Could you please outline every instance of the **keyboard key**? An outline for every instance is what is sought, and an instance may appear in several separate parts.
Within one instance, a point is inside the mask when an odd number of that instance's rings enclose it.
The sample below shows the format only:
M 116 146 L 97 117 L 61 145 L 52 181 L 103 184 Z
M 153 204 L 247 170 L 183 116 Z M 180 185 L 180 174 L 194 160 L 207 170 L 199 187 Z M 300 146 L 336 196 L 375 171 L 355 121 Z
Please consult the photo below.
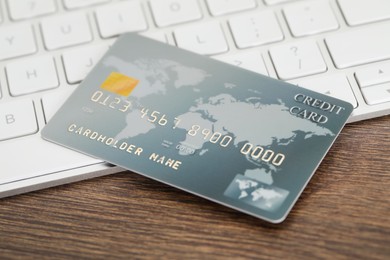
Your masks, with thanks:
M 214 16 L 217 16 L 232 13 L 241 11 L 255 8 L 257 3 L 253 0 L 207 0 L 207 4 L 211 14 Z
M 47 49 L 52 50 L 79 44 L 88 42 L 92 40 L 92 36 L 88 21 L 86 15 L 82 13 L 71 13 L 59 16 L 55 16 L 48 18 L 42 19 L 41 26 L 45 45 Z
M 223 32 L 221 27 L 219 23 L 214 21 L 179 28 L 174 31 L 175 38 L 178 46 L 185 49 L 201 54 L 208 55 L 216 54 L 225 52 L 229 49 Z
M 182 23 L 202 19 L 202 14 L 200 8 L 196 0 L 151 0 L 150 4 L 154 17 L 157 26 L 162 27 Z
M 84 7 L 97 4 L 105 3 L 111 1 L 109 0 L 64 0 L 64 6 L 68 9 L 72 9 Z
M 96 17 L 98 24 L 100 33 L 103 38 L 107 38 L 115 36 L 123 33 L 128 32 L 142 31 L 147 29 L 147 24 L 140 5 L 139 2 L 133 1 L 128 2 L 121 2 L 111 5 L 104 6 L 100 7 L 96 10 Z
M 270 54 L 275 67 L 277 73 L 280 78 L 285 80 L 309 75 L 324 72 L 328 69 L 324 61 L 321 53 L 315 41 L 307 40 L 308 41 L 303 41 L 274 47 L 270 48 Z
M 238 48 L 244 48 L 256 46 L 272 42 L 282 41 L 284 37 L 277 20 L 273 12 L 271 11 L 263 11 L 261 12 L 253 13 L 236 16 L 228 20 L 233 34 L 234 39 Z
M 39 185 L 39 187 L 45 187 L 53 185 L 53 183 L 72 181 L 84 179 L 90 177 L 96 177 L 101 175 L 95 172 L 91 175 L 78 171 L 68 171 L 71 169 L 75 169 L 89 165 L 103 162 L 102 161 L 74 151 L 53 143 L 45 141 L 38 135 L 33 135 L 26 138 L 13 139 L 10 143 L 6 141 L 1 143 L 2 147 L 1 151 L 6 151 L 6 157 L 3 153 L 0 159 L 0 163 L 2 171 L 0 182 L 0 187 L 4 188 L 3 184 L 14 182 L 19 188 L 23 183 L 17 181 L 29 179 L 33 182 L 33 185 Z M 45 176 L 44 181 L 37 176 Z M 102 170 L 107 168 L 100 167 L 95 169 Z M 1 193 L 7 190 L 1 189 Z
M 169 43 L 168 42 L 167 38 L 164 32 L 158 31 L 156 32 L 151 32 L 141 33 L 141 35 L 142 35 L 149 38 L 165 43 Z
M 69 87 L 65 87 L 67 88 L 60 89 L 57 91 L 45 94 L 42 98 L 41 100 L 45 117 L 46 124 L 48 122 L 57 111 L 64 103 L 67 99 L 73 92 L 75 88 Z
M 348 24 L 353 26 L 362 24 L 381 20 L 390 19 L 390 0 L 338 0 L 341 9 Z
M 390 23 L 378 24 L 345 32 L 341 34 L 333 35 L 326 38 L 326 43 L 337 68 L 345 68 L 353 66 L 382 60 L 390 58 Z
M 283 8 L 283 11 L 288 24 L 293 35 L 297 37 L 320 33 L 327 31 L 336 30 L 339 26 L 334 14 L 330 6 L 328 1 L 309 1 L 299 2 L 295 4 L 289 5 Z
M 390 102 L 390 83 L 388 82 L 389 83 L 380 84 L 362 88 L 361 89 L 363 95 L 365 100 L 366 100 L 367 104 L 372 105 L 388 102 Z
M 335 74 L 323 76 L 304 79 L 300 79 L 292 81 L 290 83 L 324 94 L 330 96 L 343 100 L 352 104 L 356 108 L 358 105 L 355 97 L 348 80 L 345 75 L 341 74 Z
M 364 87 L 382 83 L 389 82 L 390 82 L 390 62 L 387 62 L 382 64 L 370 65 L 370 67 L 365 68 L 357 70 L 355 74 L 357 80 L 360 86 L 360 87 Z
M 268 76 L 268 72 L 264 63 L 262 56 L 259 51 L 255 50 L 257 51 L 251 51 L 239 53 L 231 55 L 218 56 L 214 57 L 214 58 L 219 60 L 244 69 L 250 70 L 254 72 Z
M 58 87 L 59 83 L 58 81 L 56 69 L 53 58 L 47 55 L 48 56 L 42 56 L 31 58 L 24 60 L 18 61 L 11 63 L 6 66 L 6 72 L 8 80 L 11 96 L 17 96 L 53 88 Z
M 37 49 L 34 36 L 33 31 L 31 26 L 26 24 L 17 24 L 19 25 L 5 26 L 0 27 L 0 60 L 2 60 L 17 57 L 35 53 Z
M 264 0 L 264 2 L 268 5 L 273 5 L 283 3 L 297 1 L 295 0 Z
M 11 19 L 16 20 L 24 19 L 49 14 L 56 12 L 56 6 L 54 0 L 9 0 L 7 1 Z
M 6 103 L 0 104 L 0 141 L 13 138 L 32 134 L 38 131 L 37 121 L 34 106 L 32 100 L 18 100 Z
M 63 61 L 65 69 L 67 79 L 70 84 L 80 83 L 85 77 L 100 59 L 108 49 L 108 46 L 104 44 L 105 45 L 88 46 L 69 51 L 65 52 L 63 55 Z

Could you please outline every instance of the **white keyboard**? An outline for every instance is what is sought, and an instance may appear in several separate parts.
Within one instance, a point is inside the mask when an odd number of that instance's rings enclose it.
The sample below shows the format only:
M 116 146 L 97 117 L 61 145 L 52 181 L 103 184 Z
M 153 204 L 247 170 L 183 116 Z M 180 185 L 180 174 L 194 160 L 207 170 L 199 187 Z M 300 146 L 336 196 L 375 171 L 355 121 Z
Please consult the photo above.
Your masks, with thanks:
M 77 86 L 112 43 L 119 34 L 126 32 L 138 32 L 155 39 L 241 67 L 348 101 L 356 108 L 349 122 L 390 114 L 390 0 L 384 0 L 131 0 L 127 1 L 101 0 L 0 0 L 0 197 L 110 173 L 121 170 L 109 166 L 96 159 L 85 156 L 44 141 L 40 137 L 40 131 L 66 98 Z

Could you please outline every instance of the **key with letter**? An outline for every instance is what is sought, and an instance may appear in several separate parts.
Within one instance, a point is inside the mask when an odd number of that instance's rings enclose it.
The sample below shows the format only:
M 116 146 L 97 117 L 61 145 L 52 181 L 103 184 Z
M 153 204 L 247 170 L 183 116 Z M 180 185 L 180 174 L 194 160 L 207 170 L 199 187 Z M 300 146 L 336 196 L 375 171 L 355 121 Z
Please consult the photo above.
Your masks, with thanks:
M 38 129 L 36 118 L 34 105 L 32 101 L 28 99 L 23 100 L 18 100 L 0 104 L 0 141 L 8 139 L 36 133 Z
M 147 29 L 147 24 L 140 5 L 138 2 L 132 1 L 120 2 L 114 5 L 106 6 L 99 7 L 96 11 L 96 18 L 98 22 L 100 33 L 103 38 L 106 38 L 118 35 L 127 32 L 142 31 Z
M 108 49 L 108 46 L 105 44 L 101 44 L 93 46 L 83 47 L 66 52 L 63 55 L 63 61 L 66 73 L 66 76 L 69 83 L 74 84 L 79 82 L 85 78 L 88 73 Z
M 55 16 L 48 18 L 42 19 L 41 26 L 45 45 L 47 49 L 51 50 L 79 44 L 88 42 L 92 40 L 92 36 L 89 24 L 86 16 L 82 13 L 68 13 L 68 14 L 59 16 Z
M 35 53 L 37 49 L 33 32 L 31 25 L 20 24 L 16 24 L 18 25 L 4 26 L 0 27 L 0 60 L 2 60 L 17 57 Z
M 228 51 L 228 46 L 224 34 L 220 25 L 218 22 L 213 21 L 210 22 L 188 26 L 178 28 L 174 32 L 175 38 L 178 46 L 182 48 L 202 54 L 209 55 L 222 53 Z
M 157 26 L 162 27 L 182 23 L 201 19 L 202 15 L 197 0 L 182 0 L 178 1 L 166 0 L 151 0 L 150 4 Z
M 6 68 L 7 77 L 8 77 L 10 91 L 11 95 L 16 96 L 53 88 L 58 87 L 59 84 L 56 69 L 53 58 L 49 55 L 45 55 L 14 62 L 7 65 Z
M 209 8 L 211 13 L 213 16 L 217 16 L 232 13 L 241 11 L 255 8 L 256 4 L 255 0 L 207 0 L 207 4 Z

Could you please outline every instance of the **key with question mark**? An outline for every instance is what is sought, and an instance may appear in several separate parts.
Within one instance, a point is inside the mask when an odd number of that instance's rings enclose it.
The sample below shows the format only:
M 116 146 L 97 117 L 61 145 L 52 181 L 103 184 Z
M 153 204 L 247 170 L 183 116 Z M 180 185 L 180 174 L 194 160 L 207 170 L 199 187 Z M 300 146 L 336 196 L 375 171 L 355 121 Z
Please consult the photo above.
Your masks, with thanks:
M 293 55 L 297 56 L 297 54 L 298 48 L 295 46 L 293 46 L 289 49 L 295 54 Z M 298 56 L 298 68 L 301 69 L 302 67 L 302 61 Z
M 327 71 L 327 67 L 324 61 L 321 53 L 316 41 L 312 40 L 307 40 L 305 41 L 298 42 L 293 45 L 289 44 L 276 46 L 270 49 L 270 55 L 275 67 L 277 73 L 279 78 L 285 80 L 291 79 L 323 72 Z
M 295 54 L 293 55 L 297 56 L 297 54 L 298 48 L 295 46 L 293 46 L 289 49 Z

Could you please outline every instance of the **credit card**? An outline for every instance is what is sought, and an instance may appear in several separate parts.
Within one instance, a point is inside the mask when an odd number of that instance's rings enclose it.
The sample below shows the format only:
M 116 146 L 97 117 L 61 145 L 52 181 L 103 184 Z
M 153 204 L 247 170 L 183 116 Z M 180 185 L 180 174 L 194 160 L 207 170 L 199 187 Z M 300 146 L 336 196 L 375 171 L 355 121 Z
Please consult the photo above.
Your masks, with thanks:
M 107 161 L 127 169 L 273 223 L 278 223 L 284 220 L 347 120 L 353 109 L 352 105 L 347 102 L 267 77 L 137 35 L 129 33 L 121 36 L 45 127 L 42 132 L 42 138 Z

